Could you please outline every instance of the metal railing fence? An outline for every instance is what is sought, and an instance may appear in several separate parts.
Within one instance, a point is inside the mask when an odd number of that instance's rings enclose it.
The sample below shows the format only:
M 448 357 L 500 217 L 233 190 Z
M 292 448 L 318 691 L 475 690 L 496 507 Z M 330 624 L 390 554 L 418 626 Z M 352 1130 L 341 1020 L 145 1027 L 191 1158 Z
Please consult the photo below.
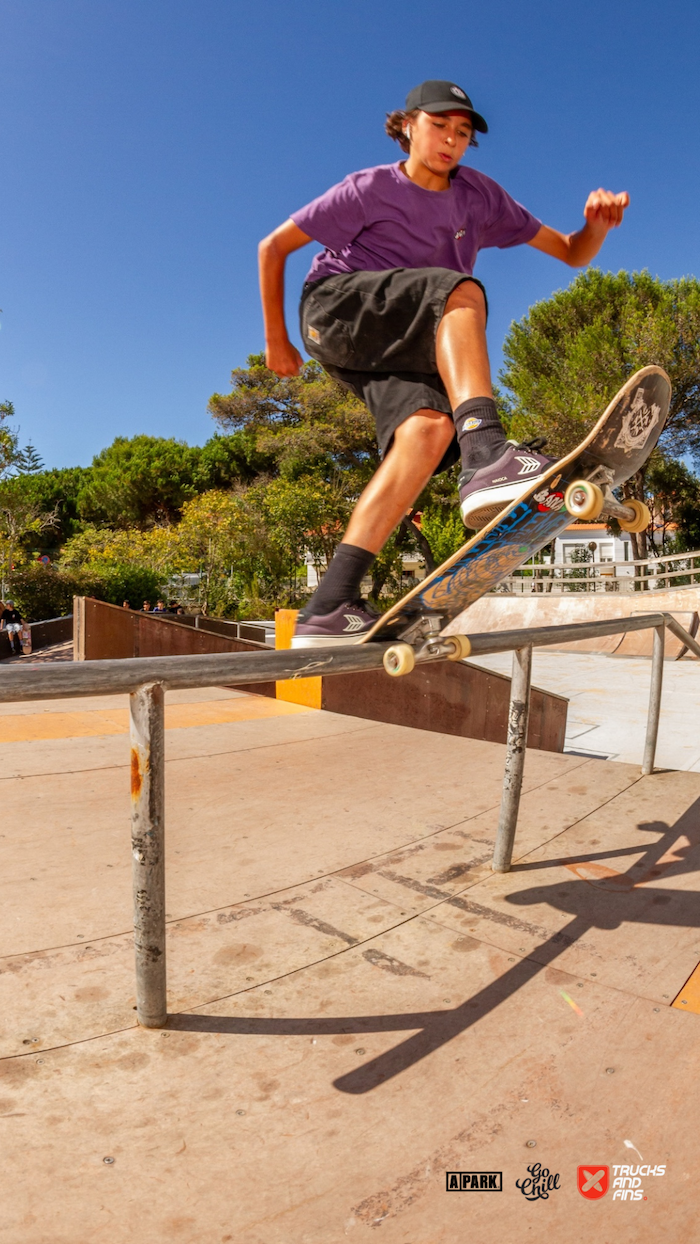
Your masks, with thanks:
M 5 702 L 122 693 L 130 694 L 132 872 L 137 1012 L 138 1022 L 147 1027 L 161 1027 L 168 1021 L 166 988 L 164 692 L 168 690 L 216 685 L 242 686 L 268 679 L 282 680 L 381 669 L 388 642 L 349 647 L 114 660 L 47 666 L 9 666 L 0 672 L 0 701 Z M 642 775 L 653 773 L 661 702 L 665 629 L 670 630 L 695 656 L 700 657 L 700 644 L 670 615 L 659 612 L 634 617 L 470 635 L 471 657 L 513 650 L 513 665 L 502 801 L 493 859 L 494 871 L 510 869 L 522 784 L 529 714 L 533 647 L 654 628 L 650 694 Z M 446 658 L 425 653 L 416 660 L 421 664 Z
M 700 586 L 700 552 L 656 556 L 652 559 L 633 561 L 593 561 L 549 563 L 526 563 L 501 581 L 492 592 L 519 595 L 540 594 L 563 595 L 561 594 L 614 592 L 621 594 L 652 590 L 672 590 L 679 587 Z

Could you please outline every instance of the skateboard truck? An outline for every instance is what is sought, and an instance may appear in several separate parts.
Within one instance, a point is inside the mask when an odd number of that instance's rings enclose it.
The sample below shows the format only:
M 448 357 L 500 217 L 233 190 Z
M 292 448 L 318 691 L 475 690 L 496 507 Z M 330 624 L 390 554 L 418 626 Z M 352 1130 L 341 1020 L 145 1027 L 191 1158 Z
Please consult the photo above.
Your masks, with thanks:
M 644 502 L 630 497 L 624 504 L 615 498 L 611 490 L 612 473 L 601 466 L 587 478 L 571 482 L 567 488 L 564 499 L 566 509 L 574 518 L 589 521 L 604 516 L 613 517 L 617 519 L 622 530 L 628 532 L 639 532 L 645 530 L 651 522 L 651 516 L 648 508 Z
M 445 620 L 441 614 L 422 615 L 401 633 L 402 642 L 393 645 L 384 652 L 383 663 L 386 673 L 396 677 L 410 673 L 415 667 L 416 662 L 445 659 L 456 661 L 466 658 L 471 653 L 471 643 L 466 635 L 440 636 L 440 630 Z

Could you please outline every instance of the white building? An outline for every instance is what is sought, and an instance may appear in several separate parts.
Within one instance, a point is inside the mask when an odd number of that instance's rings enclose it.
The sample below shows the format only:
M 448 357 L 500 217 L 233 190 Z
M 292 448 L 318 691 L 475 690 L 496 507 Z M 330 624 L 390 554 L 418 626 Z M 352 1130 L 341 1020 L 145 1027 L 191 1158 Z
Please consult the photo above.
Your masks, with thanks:
M 588 523 L 577 522 L 572 524 L 555 540 L 555 564 L 571 564 L 578 559 L 573 554 L 584 549 L 593 563 L 621 563 L 633 561 L 633 552 L 629 533 L 614 535 L 610 533 L 605 523 L 592 522 Z M 619 567 L 619 573 L 625 573 L 624 567 Z M 633 566 L 630 564 L 629 573 L 633 575 Z

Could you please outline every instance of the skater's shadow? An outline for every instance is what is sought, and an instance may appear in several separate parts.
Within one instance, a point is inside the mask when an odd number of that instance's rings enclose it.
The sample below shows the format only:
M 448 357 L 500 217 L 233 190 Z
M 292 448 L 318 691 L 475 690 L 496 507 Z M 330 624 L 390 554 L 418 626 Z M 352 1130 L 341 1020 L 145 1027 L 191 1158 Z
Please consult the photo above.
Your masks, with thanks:
M 181 1014 L 169 1016 L 168 1028 L 190 1031 L 257 1035 L 316 1036 L 394 1032 L 414 1032 L 397 1046 L 333 1081 L 336 1088 L 349 1094 L 363 1094 L 398 1075 L 478 1022 L 520 989 L 592 929 L 614 930 L 624 923 L 700 928 L 700 905 L 697 892 L 672 889 L 667 883 L 674 877 L 700 869 L 700 799 L 671 826 L 663 822 L 642 823 L 638 828 L 656 836 L 645 848 L 638 845 L 514 866 L 511 876 L 514 882 L 555 867 L 566 869 L 566 875 L 553 884 L 532 886 L 506 894 L 506 902 L 516 906 L 540 906 L 566 913 L 572 919 L 501 976 L 453 1009 L 398 1014 L 345 1016 L 334 1018 L 258 1018 Z M 616 872 L 609 861 L 632 855 L 636 857 L 625 872 Z M 445 894 L 446 906 L 460 896 Z M 665 885 L 652 884 L 663 876 Z

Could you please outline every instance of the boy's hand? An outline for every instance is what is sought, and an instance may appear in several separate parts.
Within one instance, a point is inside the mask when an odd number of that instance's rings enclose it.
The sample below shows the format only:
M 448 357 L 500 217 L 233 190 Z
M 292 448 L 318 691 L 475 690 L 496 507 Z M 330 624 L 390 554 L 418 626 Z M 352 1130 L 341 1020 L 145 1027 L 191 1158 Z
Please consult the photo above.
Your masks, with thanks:
M 627 191 L 616 194 L 601 188 L 589 194 L 584 210 L 584 216 L 589 227 L 597 232 L 606 232 L 611 228 L 619 226 L 623 218 L 625 208 L 629 206 L 630 199 Z
M 265 360 L 267 368 L 280 377 L 292 377 L 299 374 L 303 365 L 303 360 L 301 354 L 291 342 L 287 340 L 266 345 Z

